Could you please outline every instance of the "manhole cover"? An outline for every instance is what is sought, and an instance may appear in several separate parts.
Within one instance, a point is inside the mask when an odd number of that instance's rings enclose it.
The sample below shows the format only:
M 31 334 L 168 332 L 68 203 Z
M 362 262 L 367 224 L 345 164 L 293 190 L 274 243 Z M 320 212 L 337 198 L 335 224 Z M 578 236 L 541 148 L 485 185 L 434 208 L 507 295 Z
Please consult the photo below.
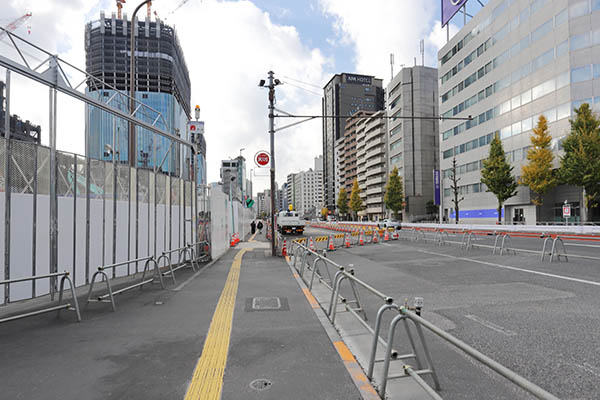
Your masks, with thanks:
M 263 296 L 261 297 L 250 297 L 246 298 L 245 306 L 244 310 L 248 312 L 273 311 L 289 311 L 289 305 L 287 297 L 267 297 Z
M 252 301 L 252 308 L 258 310 L 272 310 L 281 308 L 281 300 L 277 297 L 254 297 Z
M 250 383 L 250 387 L 255 390 L 261 391 L 269 389 L 272 385 L 272 384 L 273 383 L 266 379 L 256 379 Z

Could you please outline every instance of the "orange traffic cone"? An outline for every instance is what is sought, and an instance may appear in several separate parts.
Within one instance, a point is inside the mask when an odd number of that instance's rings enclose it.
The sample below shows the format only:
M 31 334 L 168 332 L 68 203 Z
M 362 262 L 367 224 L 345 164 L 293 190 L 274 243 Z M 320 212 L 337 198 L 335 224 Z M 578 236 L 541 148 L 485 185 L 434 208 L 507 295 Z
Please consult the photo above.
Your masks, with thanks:
M 364 245 L 364 242 L 363 231 L 361 231 L 359 237 L 359 245 L 362 246 Z
M 351 247 L 350 238 L 349 240 L 349 235 L 347 232 L 345 235 L 345 241 L 344 245 L 346 248 L 350 248 Z
M 314 242 L 312 237 L 310 237 L 309 250 L 315 251 L 315 247 Z
M 235 236 L 236 235 L 232 234 L 230 243 L 230 247 L 234 247 L 236 244 L 235 240 Z
M 333 237 L 332 235 L 329 236 L 328 245 L 328 251 L 333 251 L 337 250 L 335 248 Z
M 390 240 L 389 231 L 387 228 L 385 231 L 384 238 L 383 240 L 385 241 L 389 241 Z
M 373 243 L 378 243 L 379 241 L 379 232 L 375 229 L 373 232 L 372 244 Z
M 285 238 L 283 241 L 282 253 L 282 257 L 286 257 L 287 255 L 287 241 Z

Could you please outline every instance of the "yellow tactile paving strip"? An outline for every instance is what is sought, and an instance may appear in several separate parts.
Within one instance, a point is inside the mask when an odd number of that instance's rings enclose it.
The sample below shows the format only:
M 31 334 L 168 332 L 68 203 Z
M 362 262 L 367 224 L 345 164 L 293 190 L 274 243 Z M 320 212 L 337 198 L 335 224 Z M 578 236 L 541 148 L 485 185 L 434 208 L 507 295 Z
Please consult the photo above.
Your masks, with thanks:
M 241 249 L 235 256 L 223 290 L 220 297 L 212 319 L 201 356 L 197 363 L 190 385 L 185 396 L 185 400 L 219 400 L 221 396 L 224 375 L 229 347 L 233 316 L 239 281 L 242 257 L 248 249 Z

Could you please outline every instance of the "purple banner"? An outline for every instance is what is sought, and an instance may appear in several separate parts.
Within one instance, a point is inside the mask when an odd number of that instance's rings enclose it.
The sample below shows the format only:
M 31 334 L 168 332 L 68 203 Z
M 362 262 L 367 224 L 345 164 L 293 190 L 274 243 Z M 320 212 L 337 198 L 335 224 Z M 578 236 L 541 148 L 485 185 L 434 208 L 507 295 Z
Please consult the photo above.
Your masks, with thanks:
M 442 27 L 446 25 L 449 21 L 459 10 L 468 0 L 441 0 L 441 13 Z
M 434 204 L 436 205 L 440 205 L 441 201 L 441 196 L 440 175 L 440 170 L 434 170 Z

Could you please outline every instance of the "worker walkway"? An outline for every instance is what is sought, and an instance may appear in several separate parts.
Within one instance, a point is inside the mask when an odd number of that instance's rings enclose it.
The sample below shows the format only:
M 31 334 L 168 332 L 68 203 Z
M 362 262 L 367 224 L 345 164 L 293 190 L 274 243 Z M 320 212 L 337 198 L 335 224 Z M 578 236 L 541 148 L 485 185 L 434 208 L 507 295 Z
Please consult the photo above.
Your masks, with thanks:
M 334 331 L 320 321 L 320 310 L 310 295 L 303 292 L 287 264 L 280 258 L 272 258 L 263 234 L 263 238 L 241 243 L 216 261 L 197 272 L 187 271 L 167 291 L 149 287 L 120 295 L 118 311 L 112 312 L 109 304 L 97 303 L 82 309 L 83 321 L 77 324 L 75 316 L 66 313 L 59 319 L 52 313 L 0 325 L 0 383 L 2 398 L 19 399 L 202 399 L 370 399 L 377 398 L 371 387 L 363 381 L 364 375 Z M 11 310 L 0 308 L 0 317 Z

